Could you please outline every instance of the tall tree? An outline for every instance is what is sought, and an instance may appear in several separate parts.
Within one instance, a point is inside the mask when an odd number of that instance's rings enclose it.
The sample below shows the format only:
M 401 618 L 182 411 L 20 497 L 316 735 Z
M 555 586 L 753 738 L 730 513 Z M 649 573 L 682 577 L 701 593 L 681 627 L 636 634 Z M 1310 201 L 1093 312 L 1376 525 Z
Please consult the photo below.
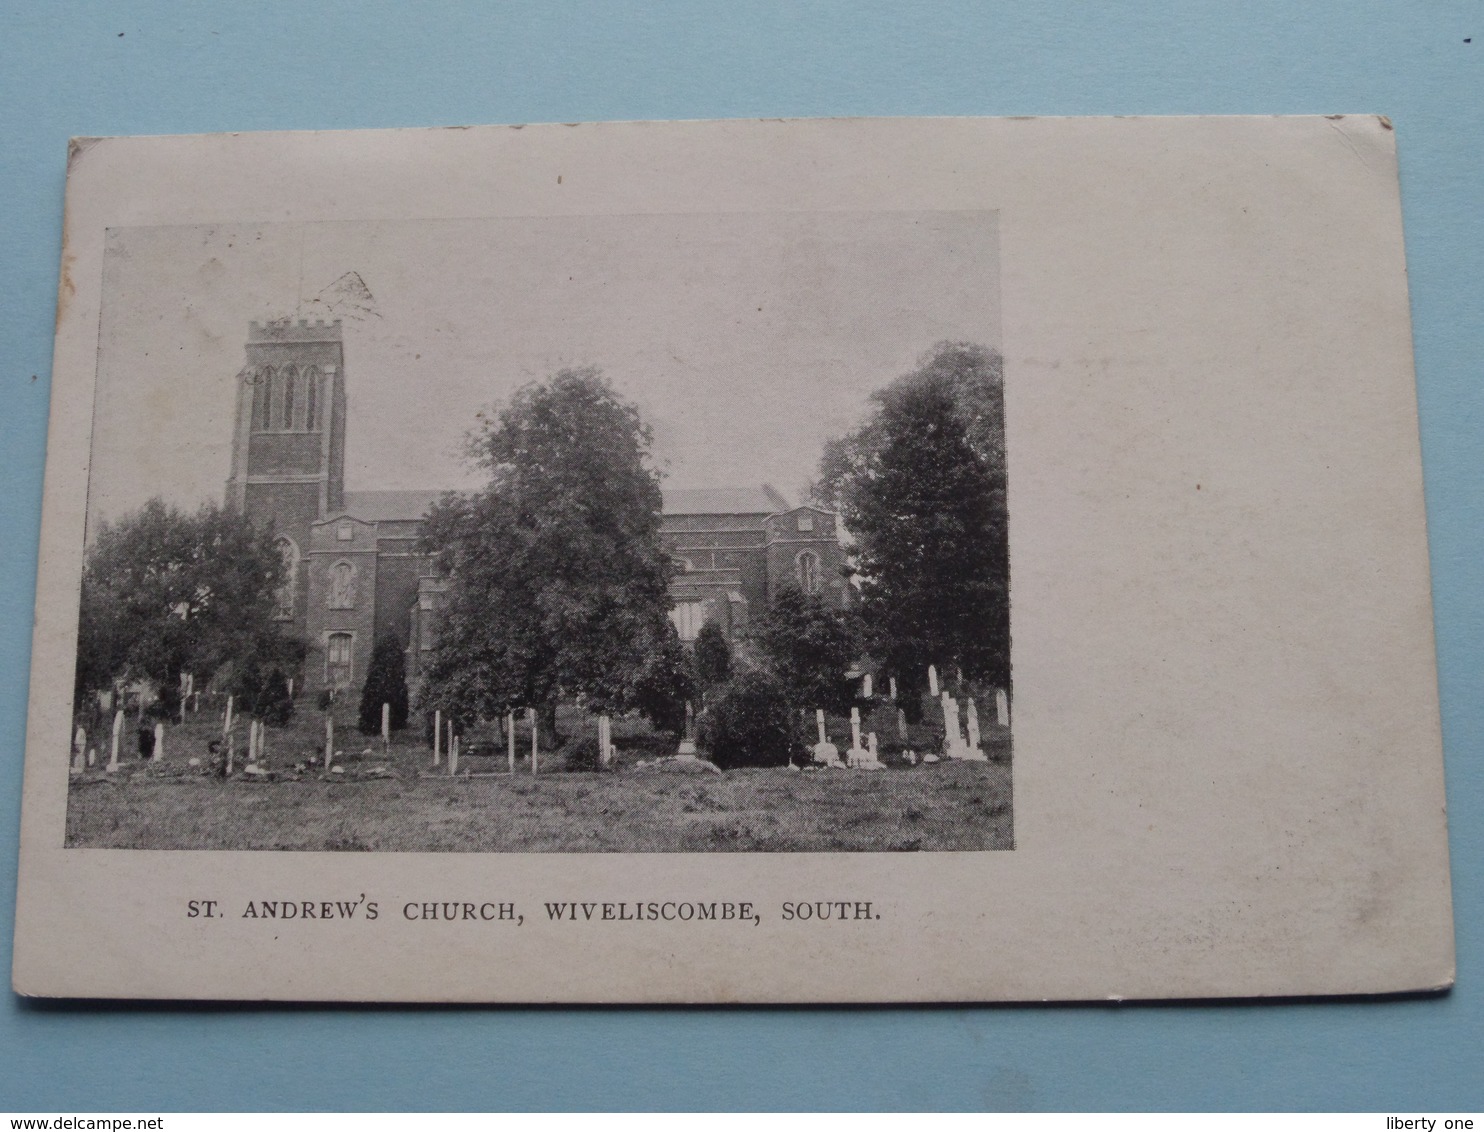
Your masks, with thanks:
M 683 738 L 686 722 L 686 703 L 695 696 L 696 684 L 691 663 L 673 625 L 667 625 L 664 635 L 653 645 L 635 682 L 632 705 L 657 728 Z
M 209 503 L 191 516 L 154 498 L 132 515 L 102 527 L 87 556 L 82 577 L 76 681 L 78 700 L 121 679 L 154 681 L 168 695 L 178 688 L 181 673 L 190 672 L 202 685 L 219 673 L 279 671 L 293 674 L 302 658 L 303 645 L 280 632 L 273 619 L 277 591 L 284 580 L 284 564 L 272 536 L 233 511 Z
M 445 497 L 429 514 L 422 545 L 451 579 L 427 671 L 421 706 L 467 720 L 491 717 L 518 706 L 540 706 L 552 735 L 558 698 L 580 693 L 599 711 L 631 705 L 646 659 L 668 633 L 670 560 L 659 541 L 661 502 L 659 476 L 650 463 L 651 433 L 634 406 L 620 399 L 596 368 L 559 371 L 546 382 L 526 386 L 470 439 L 471 457 L 490 474 L 490 483 L 480 492 Z
M 750 625 L 749 638 L 795 709 L 827 709 L 832 711 L 847 710 L 853 697 L 846 673 L 859 652 L 854 614 L 828 604 L 818 595 L 806 595 L 794 586 L 781 590 L 771 605 Z
M 700 630 L 693 646 L 697 682 L 703 690 L 726 682 L 730 678 L 732 670 L 732 648 L 720 626 L 715 621 L 707 621 Z
M 1009 585 L 1002 361 L 998 354 L 975 343 L 940 343 L 915 369 L 874 394 L 872 416 L 856 431 L 827 445 L 814 494 L 838 510 L 854 541 L 861 581 L 862 608 L 873 650 L 908 692 L 922 689 L 928 664 L 960 667 L 966 676 L 1009 686 Z

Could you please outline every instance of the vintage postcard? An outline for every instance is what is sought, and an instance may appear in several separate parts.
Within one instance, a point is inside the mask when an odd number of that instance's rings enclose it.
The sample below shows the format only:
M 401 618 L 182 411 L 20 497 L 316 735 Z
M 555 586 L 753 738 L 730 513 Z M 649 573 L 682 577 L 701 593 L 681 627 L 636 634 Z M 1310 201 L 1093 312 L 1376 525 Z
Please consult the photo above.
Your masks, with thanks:
M 1353 994 L 1448 987 L 1453 947 L 1428 564 L 1394 135 L 1384 118 L 1324 118 L 732 121 L 74 140 L 70 156 L 34 647 L 13 981 L 20 994 L 77 997 L 514 1002 L 882 1002 Z

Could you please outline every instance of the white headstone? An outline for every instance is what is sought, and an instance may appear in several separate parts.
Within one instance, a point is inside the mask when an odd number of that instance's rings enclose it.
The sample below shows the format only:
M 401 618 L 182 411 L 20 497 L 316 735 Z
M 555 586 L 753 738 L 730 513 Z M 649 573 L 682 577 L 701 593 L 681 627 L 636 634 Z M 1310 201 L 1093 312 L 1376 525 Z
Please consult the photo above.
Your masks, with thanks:
M 112 731 L 110 759 L 106 769 L 110 771 L 115 771 L 119 769 L 119 761 L 121 734 L 124 722 L 124 712 L 120 709 L 115 713 Z
M 79 773 L 83 771 L 87 755 L 87 749 L 86 742 L 87 734 L 85 729 L 80 726 L 75 730 L 72 750 L 70 754 L 69 767 L 72 773 Z
M 816 709 L 816 720 L 818 739 L 818 743 L 822 744 L 827 742 L 827 737 L 825 719 L 825 712 L 821 709 Z
M 451 742 L 448 754 L 448 772 L 451 777 L 457 773 L 457 767 L 460 748 L 460 737 L 456 735 Z
M 969 698 L 967 702 L 967 734 L 969 747 L 978 749 L 980 745 L 980 731 L 976 706 L 973 699 Z
M 508 764 L 510 774 L 515 775 L 516 757 L 515 716 L 513 711 L 507 713 L 507 718 L 506 722 L 507 728 Z
M 331 767 L 334 748 L 334 723 L 333 718 L 327 714 L 325 723 L 326 731 L 324 754 L 324 766 L 327 770 Z
M 531 731 L 531 760 L 533 777 L 538 771 L 538 730 L 536 709 L 532 708 L 527 708 L 527 717 Z
M 867 699 L 873 698 L 873 675 L 867 672 L 863 677 L 861 690 L 862 698 Z
M 996 703 L 997 723 L 1003 727 L 1008 727 L 1010 722 L 1009 717 L 1009 709 L 1007 693 L 1004 689 L 996 689 Z
M 937 697 L 940 693 L 940 689 L 936 667 L 929 664 L 928 671 L 929 691 L 932 696 Z
M 164 754 L 165 730 L 163 722 L 157 722 L 154 731 L 154 744 L 152 756 L 152 762 L 159 762 L 163 760 Z
M 233 715 L 234 697 L 229 694 L 225 710 L 223 731 L 224 735 L 229 734 L 231 731 L 233 720 Z
M 893 701 L 897 701 L 897 684 L 895 676 L 889 676 L 889 698 Z
M 389 703 L 384 702 L 382 706 L 381 719 L 381 734 L 384 746 L 384 750 L 389 750 L 390 728 L 390 707 Z
M 851 735 L 852 739 L 851 750 L 857 750 L 861 748 L 861 723 L 859 709 L 853 707 L 851 710 Z
M 442 724 L 441 709 L 435 709 L 433 752 L 432 762 L 435 767 L 441 764 L 441 734 Z

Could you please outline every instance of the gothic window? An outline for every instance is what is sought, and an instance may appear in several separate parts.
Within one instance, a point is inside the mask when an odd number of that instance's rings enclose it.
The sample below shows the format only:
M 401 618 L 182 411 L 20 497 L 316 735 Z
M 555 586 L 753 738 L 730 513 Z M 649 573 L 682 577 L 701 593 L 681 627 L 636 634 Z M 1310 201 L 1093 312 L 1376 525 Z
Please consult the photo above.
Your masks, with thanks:
M 280 427 L 286 430 L 292 430 L 294 422 L 295 370 L 291 365 L 282 369 L 282 391 Z
M 254 400 L 253 409 L 253 429 L 260 431 L 270 428 L 270 411 L 273 382 L 273 371 L 271 367 L 261 367 L 253 375 Z
M 797 571 L 799 584 L 802 591 L 807 594 L 814 594 L 820 591 L 820 562 L 817 555 L 806 551 L 797 557 Z
M 329 686 L 336 689 L 344 689 L 350 685 L 352 673 L 352 655 L 353 635 L 349 633 L 330 633 L 327 642 L 327 660 L 326 681 Z
M 336 564 L 331 571 L 330 588 L 328 604 L 329 609 L 354 609 L 356 601 L 357 575 L 356 567 L 351 563 L 343 561 Z
M 295 613 L 295 600 L 297 588 L 297 576 L 299 561 L 299 550 L 291 539 L 283 537 L 276 542 L 284 567 L 284 580 L 275 597 L 275 619 L 291 620 Z
M 703 603 L 699 601 L 680 601 L 670 612 L 670 617 L 681 640 L 685 642 L 690 642 L 696 640 L 704 620 L 704 610 Z
M 319 379 L 320 375 L 316 368 L 311 367 L 305 371 L 304 377 L 306 388 L 306 410 L 304 420 L 304 430 L 310 432 L 317 431 L 317 403 Z

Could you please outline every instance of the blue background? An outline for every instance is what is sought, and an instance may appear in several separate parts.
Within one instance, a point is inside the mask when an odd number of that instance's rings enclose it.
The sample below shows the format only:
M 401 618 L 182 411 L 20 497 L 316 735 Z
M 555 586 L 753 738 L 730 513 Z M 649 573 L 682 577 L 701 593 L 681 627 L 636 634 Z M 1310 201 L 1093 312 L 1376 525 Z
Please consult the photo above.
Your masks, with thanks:
M 773 116 L 1381 112 L 1393 118 L 1399 142 L 1423 435 L 1448 777 L 1460 983 L 1450 996 L 1366 1002 L 831 1010 L 569 1010 L 70 1006 L 0 1002 L 0 1110 L 669 1108 L 1476 1109 L 1484 1108 L 1484 1002 L 1479 979 L 1484 761 L 1481 757 L 1480 624 L 1484 603 L 1481 343 L 1484 9 L 1478 0 L 1112 3 L 856 4 L 767 2 L 436 4 L 365 3 L 41 4 L 0 0 L 0 588 L 0 968 L 8 972 L 30 638 L 67 137 L 93 135 L 571 120 Z

